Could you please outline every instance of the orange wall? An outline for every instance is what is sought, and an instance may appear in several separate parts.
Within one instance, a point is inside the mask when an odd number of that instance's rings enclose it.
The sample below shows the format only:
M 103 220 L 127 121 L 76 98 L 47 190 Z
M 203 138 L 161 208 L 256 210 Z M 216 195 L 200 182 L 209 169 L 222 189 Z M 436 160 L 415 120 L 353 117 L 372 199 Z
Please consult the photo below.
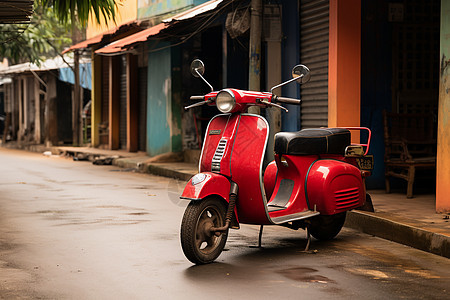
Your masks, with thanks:
M 438 135 L 437 158 L 437 170 L 436 205 L 436 211 L 442 213 L 450 213 L 450 123 L 450 1 L 441 1 L 441 22 L 440 45 L 440 91 L 439 98 L 438 121 Z
M 137 19 L 137 0 L 117 0 L 116 19 L 116 23 L 109 21 L 107 26 L 103 20 L 100 25 L 93 21 L 91 17 L 88 23 L 87 31 L 86 33 L 87 39 L 98 35 L 110 29 L 112 29 L 121 25 Z
M 328 127 L 340 126 L 342 127 L 349 126 L 360 126 L 360 103 L 361 37 L 361 0 L 336 0 L 330 2 L 329 45 L 329 71 L 328 94 L 329 98 L 328 109 Z M 352 142 L 359 143 L 359 134 L 352 133 Z

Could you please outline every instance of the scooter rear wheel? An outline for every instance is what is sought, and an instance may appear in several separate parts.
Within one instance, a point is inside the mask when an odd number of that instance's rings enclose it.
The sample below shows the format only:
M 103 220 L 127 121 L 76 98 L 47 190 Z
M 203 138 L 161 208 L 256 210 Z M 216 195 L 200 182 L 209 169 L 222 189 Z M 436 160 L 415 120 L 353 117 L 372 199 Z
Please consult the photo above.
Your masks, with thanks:
M 181 231 L 180 235 L 183 252 L 188 260 L 196 264 L 205 264 L 213 262 L 221 253 L 227 240 L 228 230 L 217 236 L 209 229 L 212 227 L 220 227 L 224 225 L 225 221 L 226 208 L 225 201 L 217 197 L 209 197 L 200 201 L 191 201 L 187 207 L 184 214 L 181 226 Z
M 315 238 L 319 240 L 330 240 L 334 238 L 341 230 L 344 224 L 346 216 L 346 211 L 338 214 L 332 215 L 320 215 L 315 217 L 311 219 L 311 223 L 309 228 L 311 235 Z

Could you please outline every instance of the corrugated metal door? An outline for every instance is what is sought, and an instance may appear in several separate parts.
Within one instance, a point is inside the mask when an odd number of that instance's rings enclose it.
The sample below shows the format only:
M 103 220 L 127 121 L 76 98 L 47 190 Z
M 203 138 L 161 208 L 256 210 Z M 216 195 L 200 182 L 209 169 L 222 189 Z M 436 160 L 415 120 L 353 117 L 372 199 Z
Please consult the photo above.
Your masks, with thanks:
M 126 56 L 123 54 L 120 58 L 120 97 L 119 112 L 120 110 L 119 117 L 119 141 L 120 143 L 119 148 L 124 149 L 127 147 L 127 78 L 126 71 L 127 63 Z
M 138 87 L 139 110 L 139 114 L 138 129 L 139 130 L 138 137 L 138 150 L 142 151 L 146 151 L 146 134 L 147 112 L 147 67 L 139 68 L 138 73 L 139 78 L 138 79 L 139 82 Z
M 109 121 L 109 61 L 110 61 L 108 57 L 102 57 L 102 92 L 101 113 L 102 111 L 101 119 L 101 123 L 99 127 L 99 136 L 101 145 L 107 145 L 109 137 L 109 125 L 108 127 Z
M 324 127 L 328 126 L 328 65 L 329 31 L 329 0 L 300 0 L 300 33 L 301 63 L 307 66 L 311 71 L 311 81 L 301 86 L 301 128 Z

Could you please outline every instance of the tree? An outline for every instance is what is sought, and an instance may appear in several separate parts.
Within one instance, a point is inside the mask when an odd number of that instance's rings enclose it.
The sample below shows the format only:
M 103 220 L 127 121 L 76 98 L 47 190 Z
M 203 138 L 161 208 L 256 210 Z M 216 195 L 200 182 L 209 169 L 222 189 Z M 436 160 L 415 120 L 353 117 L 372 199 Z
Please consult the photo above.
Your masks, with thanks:
M 71 23 L 62 24 L 54 21 L 56 17 L 53 10 L 47 7 L 37 6 L 29 24 L 5 24 L 0 26 L 0 57 L 5 57 L 9 59 L 12 64 L 27 62 L 33 62 L 37 63 L 42 60 L 54 57 L 66 47 L 71 44 L 71 37 L 69 32 L 71 27 Z
M 27 62 L 39 63 L 41 60 L 55 56 L 72 43 L 70 31 L 74 32 L 82 26 L 86 25 L 90 15 L 99 24 L 103 19 L 105 23 L 115 21 L 115 14 L 116 0 L 36 0 L 33 13 L 30 24 L 8 24 L 0 25 L 0 57 L 5 57 L 9 59 L 12 64 Z
M 108 23 L 110 20 L 114 22 L 115 18 L 115 9 L 117 5 L 116 0 L 35 0 L 41 2 L 44 6 L 53 7 L 57 16 L 62 22 L 67 24 L 69 21 L 74 22 L 78 22 L 84 26 L 86 25 L 91 13 L 96 22 L 100 24 L 102 16 L 105 23 Z

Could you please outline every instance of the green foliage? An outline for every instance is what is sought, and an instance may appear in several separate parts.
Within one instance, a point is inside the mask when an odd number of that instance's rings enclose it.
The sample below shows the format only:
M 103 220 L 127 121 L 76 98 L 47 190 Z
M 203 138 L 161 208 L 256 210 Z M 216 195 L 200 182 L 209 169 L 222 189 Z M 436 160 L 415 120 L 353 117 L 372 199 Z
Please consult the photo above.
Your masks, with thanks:
M 79 27 L 86 25 L 90 15 L 97 23 L 101 23 L 101 17 L 107 25 L 111 21 L 115 22 L 115 15 L 116 1 L 122 0 L 35 0 L 33 13 L 30 24 L 10 24 L 0 25 L 0 58 L 7 57 L 13 65 L 14 64 L 25 62 L 30 62 L 39 63 L 40 60 L 57 56 L 63 49 L 71 44 L 71 33 L 75 28 L 71 25 Z
M 84 27 L 86 24 L 92 11 L 92 16 L 97 23 L 101 23 L 101 16 L 106 24 L 111 21 L 115 21 L 115 16 L 116 0 L 35 0 L 42 3 L 42 5 L 49 7 L 53 7 L 58 18 L 60 20 L 65 23 L 78 21 Z
M 63 24 L 55 21 L 56 17 L 53 10 L 47 7 L 37 6 L 31 20 L 31 24 L 6 24 L 0 26 L 0 57 L 5 57 L 9 59 L 12 64 L 27 62 L 33 62 L 37 63 L 41 60 L 48 58 L 54 57 L 60 53 L 63 49 L 71 44 L 70 31 L 71 26 L 70 22 Z

